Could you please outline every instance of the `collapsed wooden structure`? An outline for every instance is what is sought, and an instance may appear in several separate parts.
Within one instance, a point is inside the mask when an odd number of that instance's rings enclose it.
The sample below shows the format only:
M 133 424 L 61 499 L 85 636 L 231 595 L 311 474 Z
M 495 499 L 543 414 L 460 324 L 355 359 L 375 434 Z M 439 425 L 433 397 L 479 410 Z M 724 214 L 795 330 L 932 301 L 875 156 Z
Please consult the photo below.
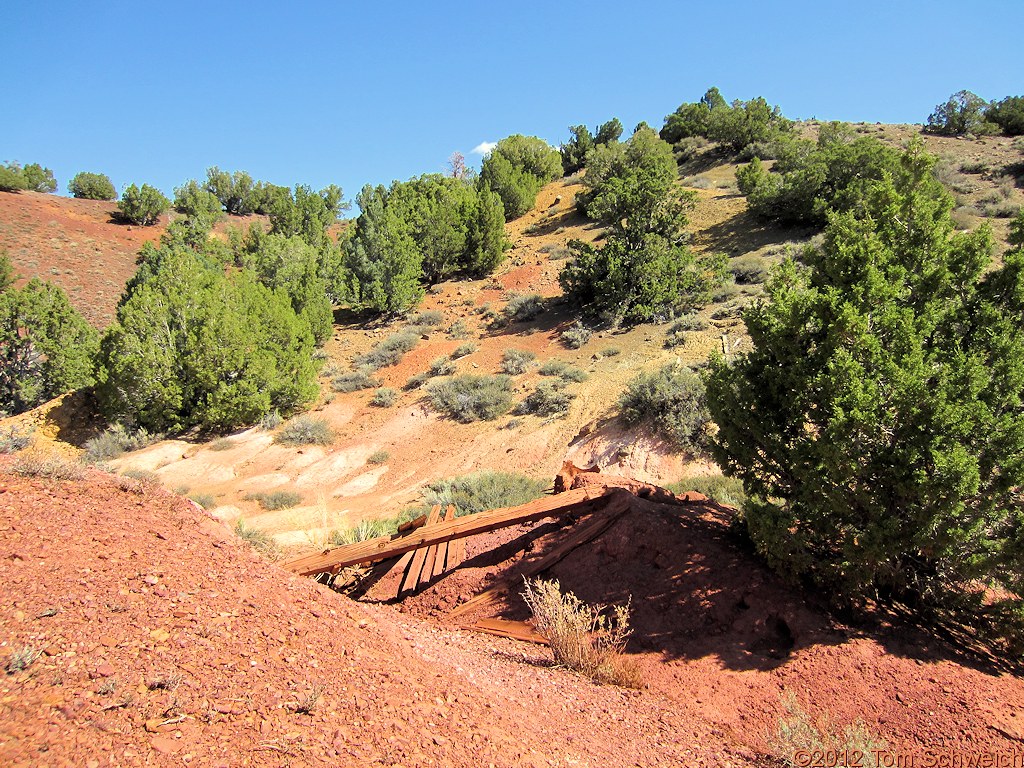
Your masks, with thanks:
M 679 496 L 665 489 L 630 479 L 600 474 L 598 468 L 580 469 L 567 462 L 554 482 L 555 493 L 524 505 L 459 516 L 454 506 L 448 505 L 442 518 L 440 505 L 435 505 L 428 514 L 401 526 L 396 534 L 338 547 L 284 562 L 283 567 L 297 574 L 314 576 L 325 573 L 337 574 L 342 568 L 378 563 L 400 576 L 399 599 L 415 592 L 462 564 L 465 559 L 465 538 L 511 526 L 553 518 L 571 518 L 574 523 L 556 544 L 542 555 L 522 565 L 513 576 L 499 581 L 453 610 L 452 617 L 469 615 L 496 602 L 511 590 L 519 587 L 523 578 L 537 575 L 554 565 L 578 547 L 600 536 L 641 499 L 662 503 L 681 504 L 708 501 L 702 494 L 689 493 Z M 468 626 L 476 630 L 534 642 L 547 642 L 526 624 L 495 619 L 485 619 Z

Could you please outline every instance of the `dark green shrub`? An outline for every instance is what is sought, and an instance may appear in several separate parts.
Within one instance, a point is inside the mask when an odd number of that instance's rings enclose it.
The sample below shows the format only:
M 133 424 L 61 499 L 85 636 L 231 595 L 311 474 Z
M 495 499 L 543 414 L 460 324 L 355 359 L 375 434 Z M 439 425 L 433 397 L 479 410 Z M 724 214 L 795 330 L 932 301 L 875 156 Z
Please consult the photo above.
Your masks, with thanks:
M 430 385 L 429 392 L 432 406 L 437 410 L 460 422 L 467 423 L 480 420 L 493 420 L 507 412 L 512 407 L 512 397 L 509 376 L 486 376 L 464 375 Z
M 934 112 L 929 116 L 925 130 L 934 134 L 950 136 L 962 136 L 968 134 L 985 134 L 994 132 L 995 126 L 985 120 L 986 116 L 985 112 L 988 105 L 986 101 L 970 91 L 963 90 L 952 95 L 947 102 L 937 105 Z
M 37 192 L 44 193 L 50 193 L 55 192 L 57 188 L 57 184 L 52 171 L 48 168 L 44 168 L 40 165 L 34 163 L 25 165 L 22 169 L 22 173 L 25 179 L 26 189 Z
M 543 185 L 559 176 L 562 170 L 561 158 L 558 152 L 541 139 L 519 135 L 514 135 L 501 140 L 484 160 L 479 177 L 480 185 L 489 189 L 499 197 L 502 203 L 506 220 L 520 217 L 534 206 L 537 194 Z
M 338 375 L 333 378 L 331 384 L 332 389 L 337 392 L 347 393 L 377 387 L 380 383 L 369 375 L 364 369 Z
M 143 184 L 141 189 L 134 184 L 130 184 L 125 190 L 118 204 L 118 209 L 122 218 L 129 223 L 144 226 L 154 225 L 170 206 L 170 201 L 157 189 L 147 184 Z
M 393 334 L 373 347 L 370 351 L 354 358 L 353 365 L 360 367 L 365 367 L 373 370 L 397 364 L 405 354 L 416 346 L 420 338 L 419 334 L 406 330 Z
M 654 373 L 642 373 L 629 384 L 619 401 L 619 407 L 622 418 L 629 425 L 648 424 L 677 450 L 695 453 L 701 451 L 706 439 L 706 430 L 710 417 L 706 401 L 704 384 L 698 375 L 687 368 L 674 365 L 669 365 Z
M 201 220 L 205 223 L 211 224 L 222 215 L 222 204 L 215 195 L 204 188 L 195 180 L 190 180 L 183 186 L 175 189 L 175 196 L 173 206 L 178 212 Z
M 375 392 L 373 397 L 370 401 L 370 405 L 383 408 L 388 408 L 394 405 L 397 400 L 397 393 L 394 389 L 387 387 L 382 387 Z
M 217 198 L 229 215 L 247 215 L 253 213 L 258 202 L 258 195 L 254 194 L 256 190 L 256 184 L 250 175 L 244 171 L 226 172 L 214 166 L 207 170 L 207 181 L 205 185 L 206 190 Z
M 75 198 L 110 201 L 117 197 L 115 188 L 109 177 L 103 174 L 80 172 L 74 176 L 68 185 L 68 190 Z
M 305 445 L 329 445 L 334 441 L 336 434 L 325 419 L 306 415 L 302 415 L 292 419 L 284 424 L 275 436 L 274 441 L 281 444 L 298 446 Z
M 1015 136 L 1024 135 L 1024 96 L 1009 96 L 1000 101 L 993 102 L 985 113 L 985 120 L 998 125 L 1002 133 L 1007 136 Z
M 501 363 L 501 369 L 503 373 L 511 375 L 519 375 L 524 373 L 531 367 L 536 356 L 533 352 L 525 350 L 513 349 L 506 349 L 503 355 Z
M 13 192 L 23 190 L 27 188 L 27 181 L 20 165 L 16 163 L 10 163 L 8 164 L 0 164 L 0 191 Z

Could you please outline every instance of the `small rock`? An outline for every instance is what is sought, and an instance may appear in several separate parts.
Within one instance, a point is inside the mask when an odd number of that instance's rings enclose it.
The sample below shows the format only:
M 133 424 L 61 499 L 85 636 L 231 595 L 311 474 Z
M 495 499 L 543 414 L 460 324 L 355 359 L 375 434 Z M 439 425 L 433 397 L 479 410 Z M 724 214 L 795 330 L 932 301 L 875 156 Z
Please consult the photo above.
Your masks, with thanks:
M 113 677 L 116 673 L 116 669 L 109 663 L 105 662 L 96 667 L 96 672 L 99 676 L 106 677 Z
M 170 736 L 165 736 L 161 735 L 153 738 L 151 742 L 152 748 L 156 751 L 162 754 L 173 754 L 182 748 L 182 744 Z

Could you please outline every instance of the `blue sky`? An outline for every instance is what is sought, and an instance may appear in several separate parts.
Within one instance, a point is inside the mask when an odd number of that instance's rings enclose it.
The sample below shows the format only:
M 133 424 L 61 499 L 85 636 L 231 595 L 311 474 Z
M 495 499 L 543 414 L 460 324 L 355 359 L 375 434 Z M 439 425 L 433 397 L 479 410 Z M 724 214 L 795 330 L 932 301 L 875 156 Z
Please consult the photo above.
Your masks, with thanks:
M 500 4 L 457 2 L 251 2 L 97 3 L 8 0 L 0 10 L 5 39 L 0 91 L 6 114 L 0 120 L 0 161 L 38 162 L 53 169 L 63 194 L 70 177 L 82 170 L 107 173 L 120 191 L 128 182 L 151 183 L 168 193 L 212 164 L 279 184 L 340 185 L 351 200 L 363 186 L 444 170 L 449 155 L 457 150 L 478 166 L 472 148 L 517 132 L 542 137 L 556 145 L 568 136 L 567 126 L 619 117 L 628 131 L 642 119 L 659 128 L 665 115 L 716 84 L 727 99 L 763 96 L 790 117 L 889 122 L 923 122 L 938 102 L 963 88 L 989 99 L 1024 94 L 1024 68 L 1019 43 L 1024 14 L 1022 0 L 843 2 L 642 2 L 630 11 L 624 3 L 525 2 Z

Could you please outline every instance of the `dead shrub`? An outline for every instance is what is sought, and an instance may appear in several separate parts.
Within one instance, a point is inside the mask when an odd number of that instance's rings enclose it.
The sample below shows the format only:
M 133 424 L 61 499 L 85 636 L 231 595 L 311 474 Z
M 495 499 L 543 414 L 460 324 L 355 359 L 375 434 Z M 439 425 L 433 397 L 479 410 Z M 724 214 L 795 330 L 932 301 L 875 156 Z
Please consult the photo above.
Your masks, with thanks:
M 643 684 L 640 670 L 637 664 L 623 655 L 625 644 L 631 633 L 629 626 L 630 605 L 608 607 L 601 605 L 588 605 L 570 592 L 562 593 L 558 580 L 526 579 L 523 596 L 531 610 L 537 631 L 548 639 L 555 661 L 559 664 L 579 672 L 598 682 L 638 688 Z

